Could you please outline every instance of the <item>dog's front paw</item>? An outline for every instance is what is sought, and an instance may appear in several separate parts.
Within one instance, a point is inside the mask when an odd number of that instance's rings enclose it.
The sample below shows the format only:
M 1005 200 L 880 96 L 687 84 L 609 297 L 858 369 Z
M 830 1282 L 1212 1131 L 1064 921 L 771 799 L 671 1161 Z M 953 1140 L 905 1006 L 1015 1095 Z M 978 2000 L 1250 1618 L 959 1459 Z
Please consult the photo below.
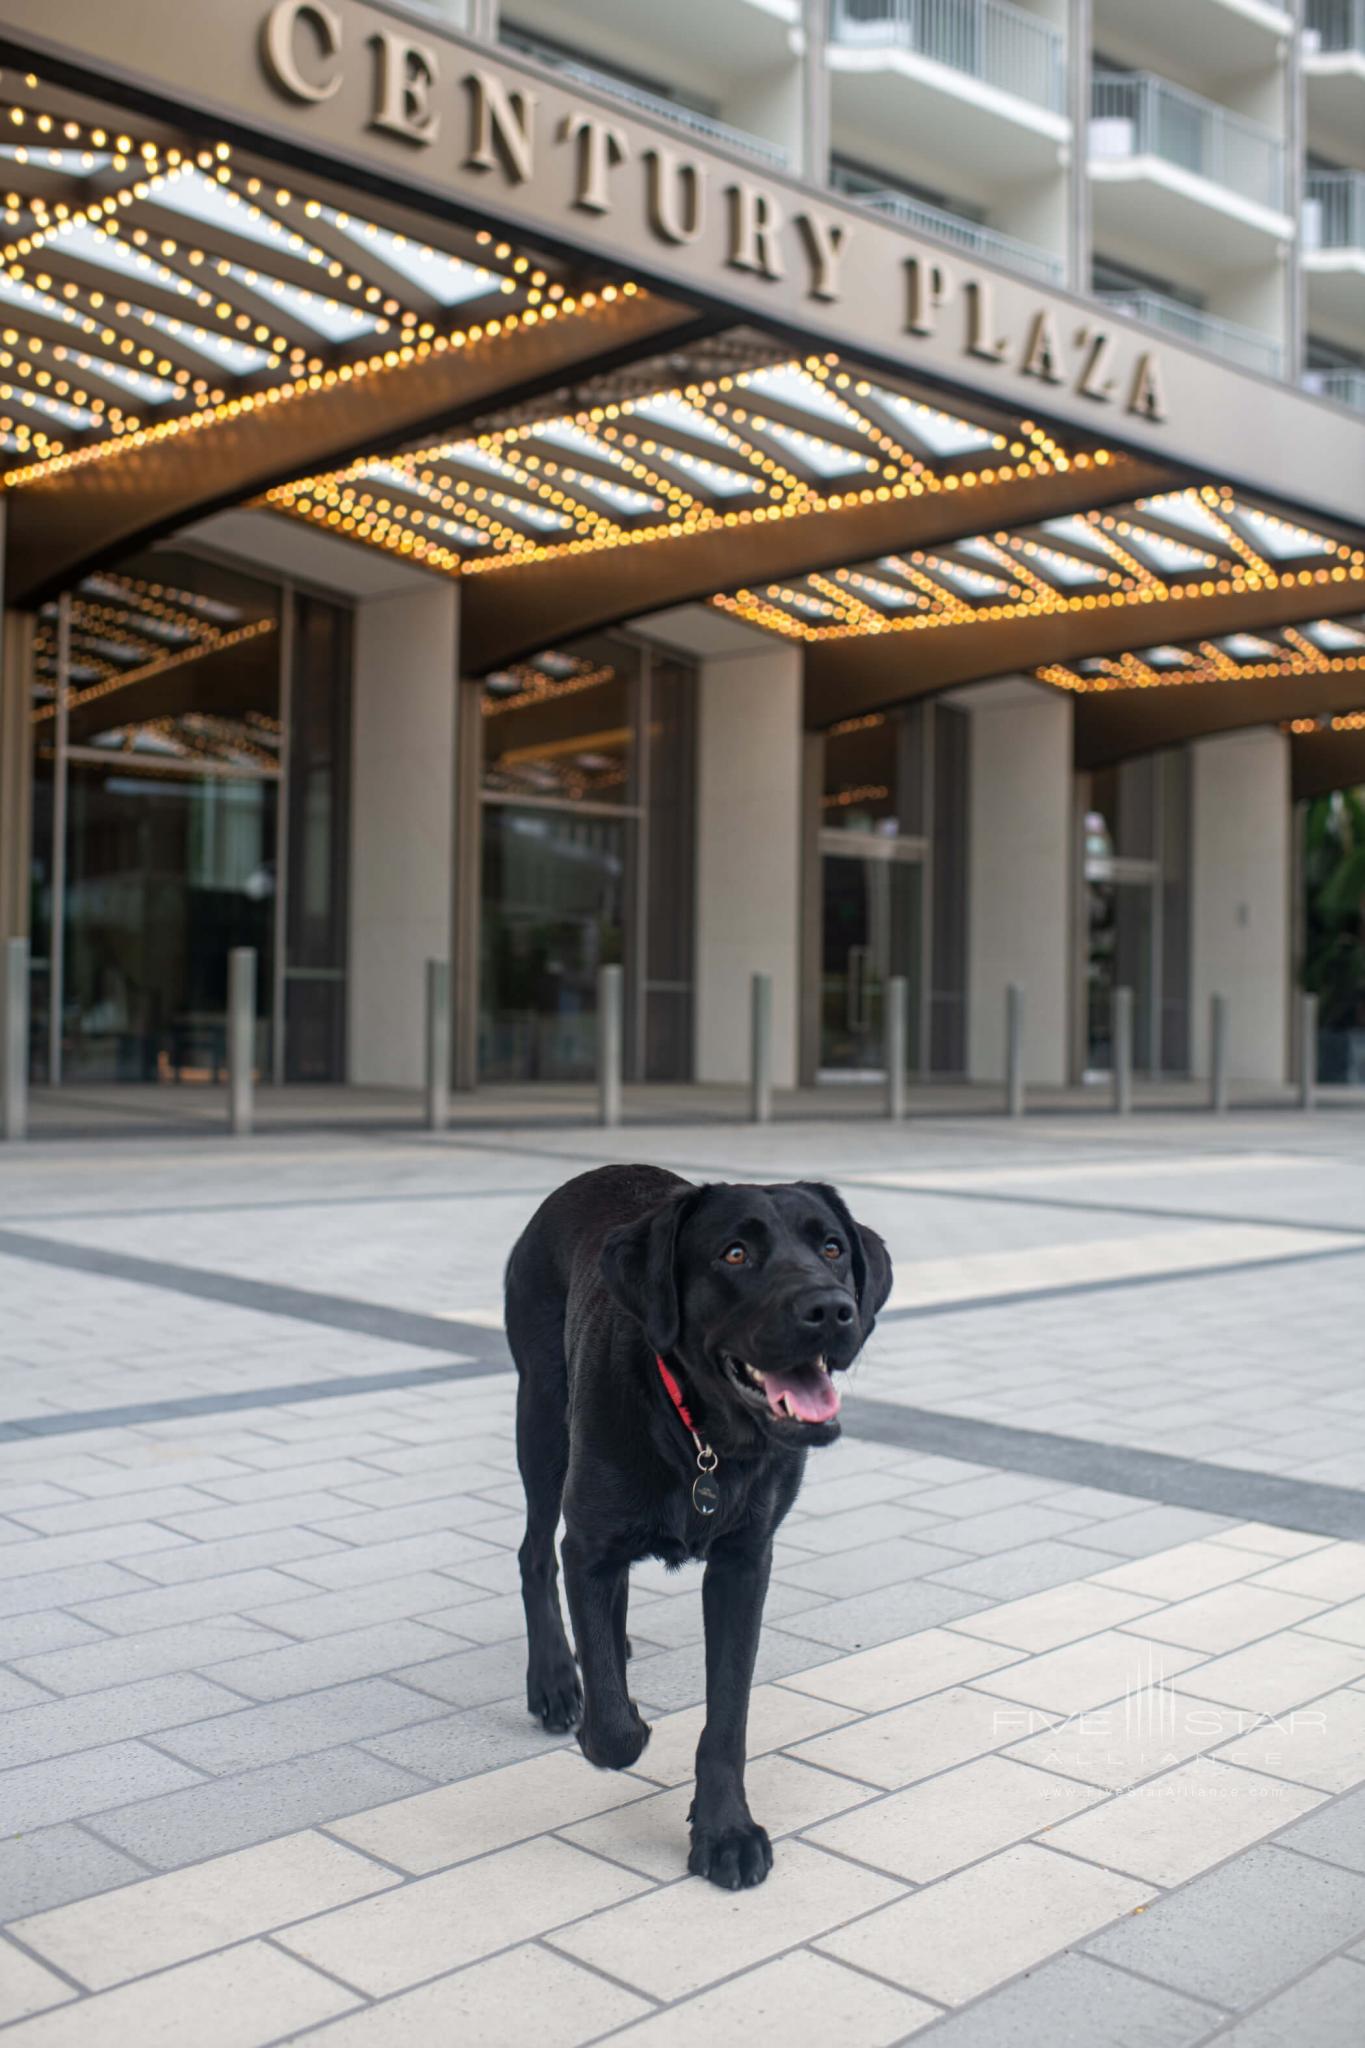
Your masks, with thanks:
M 599 1768 L 623 1770 L 637 1762 L 649 1739 L 651 1729 L 632 1705 L 629 1719 L 603 1727 L 585 1719 L 578 1732 L 579 1744 L 587 1760 Z
M 690 1872 L 728 1890 L 753 1887 L 763 1882 L 771 1869 L 773 1860 L 771 1845 L 764 1829 L 750 1820 L 739 1825 L 714 1829 L 693 1827 L 688 1867 Z
M 577 1669 L 572 1660 L 567 1658 L 542 1670 L 533 1669 L 528 1672 L 527 1689 L 528 1712 L 540 1719 L 545 1730 L 554 1733 L 567 1733 L 579 1723 L 582 1709 L 582 1693 Z

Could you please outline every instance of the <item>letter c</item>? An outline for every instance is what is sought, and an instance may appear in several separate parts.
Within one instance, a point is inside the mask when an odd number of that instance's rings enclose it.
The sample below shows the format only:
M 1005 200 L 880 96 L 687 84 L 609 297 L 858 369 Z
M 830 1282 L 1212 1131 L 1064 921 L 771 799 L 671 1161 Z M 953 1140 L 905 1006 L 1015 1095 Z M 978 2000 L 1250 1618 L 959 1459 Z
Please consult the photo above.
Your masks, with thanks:
M 277 0 L 263 22 L 261 34 L 262 61 L 273 83 L 286 95 L 304 103 L 318 103 L 333 97 L 342 82 L 338 71 L 323 83 L 315 83 L 303 75 L 296 61 L 294 48 L 297 25 L 306 20 L 314 33 L 324 59 L 335 59 L 340 55 L 342 31 L 339 16 L 321 0 Z

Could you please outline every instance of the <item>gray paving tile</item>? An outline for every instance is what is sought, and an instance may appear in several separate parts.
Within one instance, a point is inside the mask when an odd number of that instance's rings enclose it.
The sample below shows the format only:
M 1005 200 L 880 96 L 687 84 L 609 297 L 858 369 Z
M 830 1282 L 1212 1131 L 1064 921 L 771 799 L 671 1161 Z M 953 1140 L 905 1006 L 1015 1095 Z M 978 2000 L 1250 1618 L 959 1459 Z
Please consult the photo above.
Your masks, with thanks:
M 894 1538 L 826 1556 L 809 1557 L 775 1568 L 774 1577 L 778 1582 L 842 1600 L 892 1584 L 901 1583 L 962 1561 L 962 1552 L 912 1538 Z
M 159 1734 L 158 1747 L 205 1772 L 220 1775 L 278 1762 L 371 1736 L 377 1736 L 439 1714 L 438 1701 L 379 1677 L 344 1684 L 263 1706 L 219 1715 L 208 1721 Z
M 1089 1953 L 1235 2011 L 1269 1996 L 1279 1986 L 1342 1946 L 1365 1922 L 1365 1877 L 1263 1844 L 1156 1902 L 1142 1915 L 1123 1920 L 1088 1943 Z M 1315 1816 L 1278 1838 L 1282 1842 L 1317 1822 Z
M 319 1690 L 351 1679 L 394 1672 L 411 1665 L 414 1675 L 428 1668 L 426 1660 L 441 1661 L 451 1642 L 448 1634 L 408 1619 L 378 1624 L 229 1660 L 215 1669 L 223 1683 L 261 1702 Z
M 0 1619 L 137 1590 L 142 1586 L 141 1578 L 112 1564 L 94 1563 L 19 1578 L 0 1585 Z
M 435 1698 L 454 1706 L 471 1707 L 508 1697 L 525 1684 L 526 1648 L 522 1637 L 436 1657 L 430 1661 L 392 1670 L 393 1676 Z
M 516 1696 L 433 1720 L 362 1743 L 363 1748 L 375 1756 L 440 1783 L 453 1782 L 558 1748 L 575 1746 L 573 1736 L 548 1735 L 526 1711 L 524 1688 Z
M 361 1547 L 335 1548 L 327 1554 L 299 1560 L 294 1574 L 324 1590 L 338 1590 L 425 1570 L 450 1570 L 466 1581 L 481 1583 L 480 1571 L 494 1566 L 505 1574 L 509 1569 L 514 1583 L 519 1577 L 515 1554 L 495 1551 L 460 1531 L 439 1529 L 428 1533 Z
M 280 1572 L 261 1568 L 162 1587 L 81 1604 L 74 1610 L 85 1619 L 116 1635 L 125 1636 L 225 1615 L 248 1615 L 250 1610 L 299 1597 L 299 1584 Z
M 703 1645 L 697 1643 L 636 1660 L 631 1671 L 632 1696 L 651 1711 L 679 1709 L 705 1699 L 705 1665 Z M 753 1672 L 756 1685 L 808 1668 L 822 1660 L 807 1639 L 794 1637 L 776 1629 L 763 1630 Z
M 44 1701 L 49 1695 L 41 1688 L 8 1671 L 0 1670 L 0 1716 Z
M 989 1597 L 992 1601 L 1008 1601 L 1088 1576 L 1112 1562 L 1112 1558 L 1074 1542 L 1043 1539 L 994 1556 L 976 1558 L 933 1574 L 934 1583 Z
M 1213 2009 L 1162 1986 L 1142 1981 L 1074 1952 L 1057 1957 L 942 2023 L 928 2039 L 944 2048 L 1185 2048 L 1206 2038 L 1221 2016 Z
M 1075 1517 L 1056 1512 L 1050 1506 L 1036 1502 L 1026 1502 L 955 1520 L 944 1525 L 941 1532 L 942 1540 L 955 1548 L 983 1556 L 1014 1550 L 1026 1545 L 1048 1540 L 1065 1540 L 1074 1535 L 1080 1525 Z
M 136 1741 L 124 1741 L 15 1768 L 0 1775 L 0 1806 L 5 1828 L 15 1834 L 95 1813 L 200 1783 L 198 1773 Z
M 158 1870 L 169 1870 L 423 1790 L 427 1780 L 350 1746 L 226 1778 L 197 1783 L 187 1789 L 146 1799 L 98 1819 L 98 1834 Z
M 1352 1961 L 1337 1959 L 1327 1963 L 1218 2037 L 1219 2048 L 1358 2048 L 1365 2035 L 1365 1970 Z
M 165 1675 L 197 1665 L 209 1665 L 237 1657 L 258 1645 L 263 1649 L 278 1647 L 287 1639 L 261 1625 L 233 1615 L 150 1631 L 142 1635 L 106 1638 L 98 1642 L 24 1659 L 18 1668 L 55 1693 L 69 1695 L 122 1685 L 143 1678 Z
M 72 1647 L 82 1643 L 100 1640 L 100 1631 L 72 1615 L 54 1609 L 16 1616 L 0 1623 L 0 1662 L 51 1650 Z
M 73 1824 L 62 1823 L 0 1838 L 0 1921 L 7 1922 L 138 1880 L 146 1874 L 141 1865 Z
M 1117 1516 L 1087 1528 L 1087 1544 L 1128 1557 L 1140 1557 L 1193 1540 L 1210 1537 L 1236 1525 L 1231 1518 L 1187 1508 L 1160 1505 L 1143 1508 L 1127 1516 Z
M 234 1710 L 242 1704 L 238 1697 L 197 1674 L 174 1674 L 64 1699 L 45 1700 L 42 1704 L 10 1713 L 0 1720 L 0 1771 L 132 1737 L 154 1734 L 161 1730 Z
M 181 1547 L 138 1558 L 138 1574 L 165 1586 L 259 1568 L 292 1565 L 304 1560 L 320 1560 L 329 1553 L 346 1554 L 343 1544 L 305 1528 L 282 1527 L 258 1533 L 211 1542 L 186 1543 Z M 85 1598 L 101 1597 L 93 1593 Z
M 1278 1839 L 1283 1845 L 1359 1873 L 1365 1873 L 1365 1787 L 1331 1803 L 1286 1831 Z
M 782 1618 L 782 1632 L 838 1649 L 855 1650 L 881 1644 L 975 1612 L 989 1604 L 984 1598 L 960 1589 L 925 1582 L 890 1586 L 852 1598 L 829 1601 L 823 1606 Z

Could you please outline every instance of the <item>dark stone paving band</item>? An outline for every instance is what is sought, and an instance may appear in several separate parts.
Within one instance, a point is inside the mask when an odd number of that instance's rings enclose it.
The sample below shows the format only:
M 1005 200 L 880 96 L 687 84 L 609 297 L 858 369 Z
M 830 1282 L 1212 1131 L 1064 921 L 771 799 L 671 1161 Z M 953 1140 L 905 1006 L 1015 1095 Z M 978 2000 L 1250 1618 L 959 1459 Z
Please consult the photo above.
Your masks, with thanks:
M 849 1397 L 842 1412 L 848 1435 L 906 1448 L 1214 1514 L 1356 1541 L 1365 1540 L 1365 1491 L 1181 1458 L 1170 1454 L 1076 1438 L 860 1397 Z
M 92 1273 L 448 1354 L 445 1363 L 105 1408 L 52 1413 L 0 1422 L 0 1441 L 26 1440 L 335 1399 L 376 1392 L 396 1392 L 506 1372 L 510 1361 L 503 1332 L 465 1323 L 12 1231 L 0 1230 L 0 1253 L 56 1267 Z M 1222 1515 L 1333 1536 L 1365 1541 L 1365 1492 L 1001 1424 L 852 1395 L 844 1407 L 845 1427 L 852 1436 Z M 1350 1247 L 1163 1275 L 1135 1276 L 900 1310 L 887 1319 L 899 1321 L 1074 1295 L 1362 1254 Z M 471 1355 L 450 1360 L 452 1350 Z

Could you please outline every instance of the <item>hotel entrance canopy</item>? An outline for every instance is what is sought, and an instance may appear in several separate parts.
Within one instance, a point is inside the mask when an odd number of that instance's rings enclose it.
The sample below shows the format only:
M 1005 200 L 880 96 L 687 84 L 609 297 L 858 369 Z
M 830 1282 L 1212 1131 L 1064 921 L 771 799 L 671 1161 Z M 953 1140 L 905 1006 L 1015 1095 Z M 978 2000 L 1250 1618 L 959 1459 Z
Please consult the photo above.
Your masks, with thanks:
M 805 644 L 809 721 L 819 725 L 879 704 L 1021 669 L 1074 695 L 1083 765 L 1232 724 L 1347 714 L 1365 700 L 1359 616 L 1365 609 L 1365 419 L 1098 312 L 1095 305 L 946 252 L 888 222 L 394 8 L 337 0 L 226 7 L 200 0 L 8 0 L 0 40 L 0 437 L 6 517 L 5 603 L 30 609 L 211 510 L 249 501 L 462 582 L 462 662 L 473 674 L 590 627 L 701 599 Z

